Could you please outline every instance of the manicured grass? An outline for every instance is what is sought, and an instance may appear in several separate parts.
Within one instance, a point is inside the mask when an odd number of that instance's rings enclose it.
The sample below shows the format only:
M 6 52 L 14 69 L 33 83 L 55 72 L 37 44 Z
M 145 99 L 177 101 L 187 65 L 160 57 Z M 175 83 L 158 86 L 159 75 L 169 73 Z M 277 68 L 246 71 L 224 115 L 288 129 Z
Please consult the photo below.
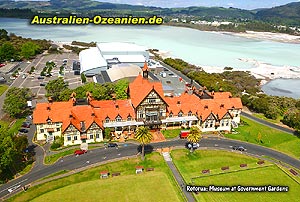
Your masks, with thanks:
M 33 165 L 34 164 L 29 164 L 18 174 L 23 175 L 29 172 L 31 169 Z
M 214 192 L 207 192 L 196 195 L 197 200 L 214 202 L 224 201 L 237 202 L 244 201 L 242 202 L 265 201 L 282 201 L 295 202 L 299 201 L 299 197 L 300 185 L 294 181 L 275 165 L 270 167 L 263 167 L 258 169 L 248 170 L 243 171 L 239 172 L 213 176 L 203 178 L 199 178 L 193 182 L 198 185 L 205 186 L 213 185 L 224 186 L 235 186 L 239 185 L 244 186 L 266 186 L 270 185 L 275 186 L 289 186 L 289 192 L 242 192 L 232 192 L 228 193 Z
M 192 154 L 185 150 L 174 150 L 171 154 L 174 162 L 188 185 L 192 183 L 197 186 L 207 186 L 211 185 L 220 186 L 236 186 L 240 185 L 245 186 L 262 186 L 266 185 L 279 186 L 289 186 L 289 192 L 282 192 L 278 193 L 272 192 L 211 192 L 203 192 L 194 195 L 198 201 L 205 201 L 209 202 L 213 201 L 222 202 L 232 201 L 235 202 L 244 201 L 248 202 L 257 201 L 299 201 L 298 194 L 300 190 L 300 186 L 284 172 L 276 166 L 266 162 L 266 165 L 262 166 L 258 166 L 256 163 L 258 159 L 237 153 L 222 151 L 199 150 Z M 201 173 L 203 169 L 210 169 L 212 175 L 204 174 Z M 244 169 L 239 168 L 240 163 L 247 163 L 248 165 L 247 169 L 243 168 Z M 231 170 L 223 172 L 220 168 L 224 166 L 229 166 Z
M 64 151 L 48 156 L 45 157 L 44 162 L 45 164 L 49 165 L 54 163 L 60 158 L 65 156 L 74 154 L 75 151 L 79 149 L 79 148 L 75 149 L 72 149 Z
M 63 170 L 56 172 L 52 174 L 38 180 L 39 181 L 40 181 L 53 177 L 61 175 L 69 172 L 69 170 Z
M 190 151 L 186 150 L 174 150 L 170 153 L 176 166 L 179 170 L 183 177 L 187 183 L 191 183 L 191 178 L 195 177 L 200 175 L 202 171 L 207 169 L 219 171 L 221 167 L 228 166 L 233 169 L 233 167 L 237 167 L 241 164 L 255 164 L 258 160 L 255 158 L 246 156 L 239 153 L 228 152 L 224 151 L 199 150 L 194 151 L 194 153 L 190 153 Z
M 184 129 L 177 128 L 179 129 L 175 129 L 161 130 L 161 131 L 165 138 L 168 139 L 172 138 L 179 137 L 180 131 Z
M 0 85 L 0 97 L 8 88 L 8 86 L 6 85 Z
M 252 115 L 256 117 L 267 121 L 270 122 L 277 124 L 282 123 L 279 121 L 283 119 L 282 118 L 284 117 L 280 116 L 275 120 L 266 118 L 264 115 L 265 114 L 257 113 L 253 113 Z
M 225 137 L 244 141 L 252 143 L 257 144 L 275 149 L 285 153 L 291 156 L 298 158 L 300 157 L 300 139 L 293 135 L 277 130 L 271 128 L 258 123 L 253 121 L 246 118 L 241 118 L 246 124 L 234 130 L 240 132 L 237 134 L 225 134 Z M 261 136 L 261 141 L 259 141 L 259 136 Z
M 63 192 L 70 191 L 76 187 L 76 191 L 69 192 L 65 195 L 71 195 L 78 196 L 77 191 L 78 189 L 85 191 L 82 195 L 89 197 L 89 191 L 94 192 L 104 197 L 110 197 L 117 201 L 128 201 L 141 200 L 147 196 L 147 201 L 152 201 L 161 200 L 157 197 L 161 197 L 163 201 L 170 201 L 164 195 L 170 197 L 171 201 L 183 201 L 180 189 L 173 177 L 171 172 L 160 154 L 156 153 L 153 153 L 146 156 L 146 160 L 143 162 L 138 158 L 132 158 L 107 164 L 65 177 L 32 187 L 25 192 L 23 192 L 7 200 L 16 202 L 21 201 L 30 201 L 44 194 L 51 193 L 53 199 L 61 197 L 55 194 L 61 191 L 54 191 L 66 187 L 66 189 L 62 189 Z M 115 177 L 109 177 L 109 179 L 99 179 L 100 175 L 99 172 L 103 170 L 107 170 L 111 173 L 118 172 L 122 175 Z M 135 173 L 135 165 L 141 165 L 145 168 L 154 168 L 154 171 L 142 173 L 137 176 Z M 112 200 L 93 200 L 93 198 L 86 198 L 86 200 L 78 200 L 81 201 L 114 201 Z M 94 185 L 94 188 L 85 188 L 84 186 L 90 187 Z M 123 200 L 117 200 L 124 196 Z M 155 196 L 155 200 L 151 199 Z
M 144 175 L 124 176 L 117 177 L 106 179 L 99 179 L 75 184 L 68 186 L 52 191 L 32 200 L 32 202 L 39 202 L 50 201 L 54 202 L 69 201 L 128 201 L 162 201 L 160 202 L 169 201 L 181 201 L 177 196 L 176 191 L 172 186 L 166 175 L 162 172 L 152 172 Z M 70 194 L 75 193 L 77 194 Z

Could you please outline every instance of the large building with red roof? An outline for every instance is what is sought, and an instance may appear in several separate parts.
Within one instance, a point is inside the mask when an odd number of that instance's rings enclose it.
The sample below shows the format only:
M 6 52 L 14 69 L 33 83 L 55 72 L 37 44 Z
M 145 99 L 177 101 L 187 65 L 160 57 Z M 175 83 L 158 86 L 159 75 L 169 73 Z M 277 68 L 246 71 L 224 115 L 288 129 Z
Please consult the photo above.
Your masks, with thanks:
M 211 131 L 230 131 L 232 126 L 236 126 L 240 121 L 240 115 L 242 108 L 241 98 L 232 98 L 231 92 L 209 92 L 205 90 L 195 89 L 187 91 L 179 96 L 165 97 L 161 81 L 151 81 L 148 77 L 148 70 L 146 65 L 143 69 L 143 75 L 139 75 L 129 86 L 127 91 L 129 99 L 125 100 L 106 100 L 98 101 L 93 99 L 91 94 L 87 92 L 87 98 L 81 102 L 72 94 L 70 100 L 66 102 L 58 102 L 38 103 L 33 114 L 33 121 L 37 129 L 37 140 L 53 141 L 54 136 L 64 136 L 64 145 L 79 144 L 83 142 L 89 143 L 103 140 L 104 136 L 104 129 L 109 128 L 117 134 L 123 133 L 132 134 L 139 125 L 147 126 L 150 128 L 166 128 L 178 126 L 187 128 L 193 126 L 197 126 L 202 132 Z

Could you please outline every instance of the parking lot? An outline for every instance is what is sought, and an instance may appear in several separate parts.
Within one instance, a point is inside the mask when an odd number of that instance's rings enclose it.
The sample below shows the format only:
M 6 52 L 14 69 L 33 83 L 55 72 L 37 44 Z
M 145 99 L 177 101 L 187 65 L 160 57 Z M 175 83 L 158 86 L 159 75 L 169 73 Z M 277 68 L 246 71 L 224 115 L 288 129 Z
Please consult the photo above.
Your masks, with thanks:
M 34 72 L 31 74 L 27 74 L 25 73 L 26 76 L 22 76 L 22 81 L 20 85 L 21 86 L 30 88 L 34 94 L 36 94 L 38 97 L 43 96 L 46 94 L 45 85 L 50 81 L 56 79 L 60 76 L 59 73 L 60 68 L 63 64 L 63 60 L 67 60 L 66 64 L 64 66 L 64 73 L 62 76 L 64 79 L 64 81 L 69 83 L 69 88 L 74 89 L 79 86 L 82 85 L 81 82 L 80 75 L 74 75 L 74 73 L 72 69 L 72 64 L 74 60 L 78 61 L 78 55 L 77 55 L 73 53 L 64 53 L 60 54 L 53 54 L 45 55 L 41 56 L 39 60 L 36 65 L 31 65 L 36 68 Z M 48 61 L 52 61 L 54 62 L 56 66 L 52 69 L 51 74 L 52 75 L 48 77 L 46 76 L 41 77 L 40 75 L 43 69 Z M 26 72 L 30 70 L 30 63 L 29 65 L 29 69 L 27 66 Z

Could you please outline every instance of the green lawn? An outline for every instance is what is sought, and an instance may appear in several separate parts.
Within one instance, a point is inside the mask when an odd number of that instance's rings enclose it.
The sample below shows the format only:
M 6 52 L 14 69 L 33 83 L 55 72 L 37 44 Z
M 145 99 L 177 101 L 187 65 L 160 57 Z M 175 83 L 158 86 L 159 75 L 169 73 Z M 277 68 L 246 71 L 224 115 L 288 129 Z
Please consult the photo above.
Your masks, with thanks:
M 297 137 L 281 131 L 273 129 L 243 117 L 242 120 L 246 122 L 245 126 L 240 126 L 235 130 L 239 132 L 238 134 L 225 134 L 225 137 L 244 141 L 252 143 L 257 144 L 275 149 L 285 153 L 291 156 L 298 158 L 300 157 L 300 139 Z M 261 141 L 259 141 L 259 136 L 261 136 Z
M 39 185 L 32 187 L 25 192 L 23 192 L 7 200 L 16 202 L 21 201 L 29 201 L 35 199 L 38 201 L 53 201 L 58 200 L 63 201 L 69 201 L 69 197 L 75 196 L 75 199 L 80 199 L 77 197 L 86 197 L 78 201 L 150 201 L 183 201 L 182 192 L 174 179 L 170 170 L 160 154 L 156 153 L 153 153 L 146 156 L 146 160 L 143 162 L 138 158 L 131 158 L 126 160 L 110 163 L 78 173 L 74 174 L 70 176 L 55 180 Z M 100 179 L 98 173 L 103 170 L 107 170 L 111 173 L 120 171 L 121 175 L 117 177 L 109 177 L 109 179 Z M 135 165 L 142 165 L 146 168 L 154 167 L 154 171 L 142 173 L 137 176 L 135 173 Z M 95 195 L 99 195 L 103 200 L 98 199 L 94 200 Z M 60 193 L 65 193 L 68 192 L 68 194 L 63 195 Z M 51 200 L 47 200 L 49 196 L 51 196 Z M 111 197 L 111 200 L 109 200 L 105 197 Z M 71 195 L 72 192 L 77 194 Z M 62 200 L 61 197 L 66 197 Z M 92 198 L 86 198 L 90 196 Z
M 279 121 L 283 119 L 283 117 L 281 116 L 277 116 L 279 117 L 275 120 L 271 119 L 265 117 L 264 114 L 260 113 L 253 113 L 252 115 L 258 118 L 271 122 L 277 124 L 282 123 Z
M 8 88 L 8 86 L 6 85 L 0 85 L 0 97 Z
M 174 129 L 162 130 L 161 131 L 165 138 L 168 139 L 172 138 L 179 137 L 180 131 L 183 129 L 179 128 L 178 129 Z
M 99 179 L 70 185 L 50 192 L 36 198 L 31 202 L 40 202 L 49 201 L 53 202 L 70 201 L 90 201 L 88 202 L 96 201 L 94 202 L 103 201 L 129 201 L 127 202 L 136 201 L 159 201 L 163 202 L 168 201 L 181 201 L 177 196 L 176 190 L 173 188 L 167 176 L 162 172 L 153 172 L 142 175 L 132 175 L 109 178 L 110 179 Z
M 289 186 L 289 192 L 283 192 L 279 193 L 271 192 L 225 192 L 203 192 L 194 195 L 198 201 L 215 202 L 237 202 L 241 201 L 245 202 L 260 201 L 268 202 L 269 201 L 286 201 L 288 202 L 299 201 L 299 194 L 300 188 L 299 184 L 292 179 L 288 175 L 275 165 L 268 163 L 264 166 L 260 166 L 256 165 L 257 159 L 240 154 L 224 151 L 208 151 L 204 150 L 196 151 L 193 155 L 184 150 L 174 150 L 172 153 L 172 157 L 175 164 L 188 184 L 191 184 L 191 178 L 193 178 L 193 184 L 199 186 L 207 186 L 211 185 L 220 186 L 236 186 L 240 185 L 245 186 L 262 186 L 266 185 L 279 186 L 277 185 L 285 186 Z M 252 169 L 239 169 L 239 163 L 247 163 L 249 168 L 254 168 Z M 213 171 L 211 176 L 200 173 L 204 169 L 209 169 Z M 230 171 L 223 172 L 219 169 L 224 166 L 230 166 Z M 234 170 L 236 172 L 229 172 Z
M 70 155 L 74 154 L 75 151 L 79 149 L 79 148 L 75 149 L 71 149 L 64 151 L 48 156 L 45 157 L 44 162 L 45 164 L 50 165 L 56 162 L 59 158 L 64 157 L 68 155 Z

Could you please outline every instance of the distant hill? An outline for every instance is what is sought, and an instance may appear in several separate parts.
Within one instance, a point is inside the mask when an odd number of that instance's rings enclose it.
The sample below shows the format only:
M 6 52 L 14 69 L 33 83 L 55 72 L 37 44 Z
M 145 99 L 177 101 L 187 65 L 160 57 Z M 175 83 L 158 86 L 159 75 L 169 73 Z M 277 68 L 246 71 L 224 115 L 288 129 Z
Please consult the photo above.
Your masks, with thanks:
M 295 2 L 284 5 L 268 9 L 261 10 L 256 13 L 255 17 L 260 20 L 272 22 L 277 23 L 282 23 L 292 25 L 296 25 L 300 26 L 300 2 Z
M 253 20 L 253 19 L 275 23 L 294 25 L 300 25 L 300 2 L 290 3 L 286 5 L 276 7 L 269 9 L 256 9 L 252 11 L 234 8 L 210 7 L 198 7 L 176 8 L 164 8 L 154 7 L 135 5 L 119 4 L 95 1 L 93 0 L 61 0 L 39 1 L 20 1 L 0 0 L 0 16 L 4 17 L 8 16 L 13 17 L 14 13 L 2 12 L 3 9 L 16 9 L 14 8 L 23 9 L 30 9 L 35 12 L 52 14 L 54 12 L 58 12 L 62 15 L 75 12 L 84 15 L 91 15 L 100 14 L 113 16 L 122 15 L 148 16 L 152 15 L 169 16 L 195 16 L 202 19 L 215 20 L 221 19 L 222 20 L 240 19 L 247 20 Z M 15 17 L 25 16 L 18 14 L 22 11 L 18 11 Z M 30 15 L 27 10 L 26 16 Z

